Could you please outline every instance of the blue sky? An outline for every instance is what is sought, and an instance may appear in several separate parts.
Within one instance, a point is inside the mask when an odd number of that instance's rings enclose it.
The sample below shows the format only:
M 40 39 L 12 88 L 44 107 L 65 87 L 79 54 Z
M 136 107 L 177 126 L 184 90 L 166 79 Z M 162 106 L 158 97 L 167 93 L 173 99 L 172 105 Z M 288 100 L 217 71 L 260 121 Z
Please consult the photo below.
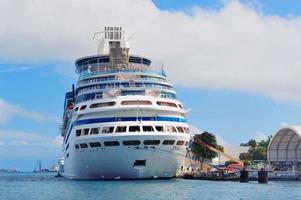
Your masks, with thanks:
M 37 159 L 41 159 L 47 168 L 59 157 L 60 148 L 57 142 L 58 128 L 63 110 L 63 104 L 64 92 L 70 88 L 71 84 L 76 82 L 76 76 L 73 69 L 73 60 L 80 56 L 91 54 L 91 52 L 80 51 L 70 55 L 64 53 L 64 58 L 57 56 L 52 49 L 58 41 L 43 38 L 45 42 L 37 49 L 30 50 L 21 53 L 13 48 L 21 46 L 16 45 L 7 50 L 11 55 L 0 56 L 0 135 L 0 168 L 17 168 L 23 170 L 33 170 Z M 282 123 L 295 124 L 301 124 L 301 102 L 292 100 L 291 96 L 286 96 L 286 91 L 299 91 L 300 83 L 283 86 L 284 90 L 279 93 L 278 88 L 282 88 L 281 81 L 273 87 L 274 81 L 268 82 L 269 87 L 260 85 L 261 79 L 253 80 L 256 84 L 239 87 L 242 82 L 218 82 L 220 81 L 198 83 L 194 82 L 184 82 L 175 75 L 178 71 L 169 70 L 166 66 L 167 73 L 174 82 L 177 90 L 178 97 L 190 111 L 189 122 L 201 130 L 205 130 L 217 134 L 227 144 L 238 144 L 253 138 L 260 138 L 275 133 Z M 297 17 L 301 15 L 301 1 L 294 1 L 266 0 L 264 1 L 242 1 L 242 5 L 248 5 L 248 9 L 254 5 L 256 12 L 263 12 L 258 15 L 277 16 L 284 18 Z M 183 11 L 186 13 L 192 11 L 196 7 L 206 10 L 216 12 L 227 5 L 226 1 L 192 0 L 154 0 L 154 4 L 157 10 L 168 10 L 171 14 Z M 190 79 L 190 75 L 201 73 L 206 79 L 206 70 L 199 70 L 183 78 Z M 86 46 L 96 51 L 95 46 L 88 42 L 89 38 L 84 38 L 87 42 Z M 9 40 L 0 30 L 0 45 L 2 40 Z M 54 56 L 45 55 L 39 52 L 47 51 L 47 47 Z M 147 47 L 141 52 L 153 54 Z M 161 54 L 158 59 L 165 63 L 165 58 Z M 27 37 L 33 39 L 26 42 L 37 43 L 34 37 Z M 207 51 L 196 55 L 201 58 Z M 65 43 L 73 46 L 71 39 Z M 63 54 L 65 50 L 58 49 L 59 54 Z M 135 31 L 135 37 L 143 33 Z M 48 140 L 43 145 L 42 139 Z M 99 28 L 98 26 L 90 29 L 95 30 Z M 270 76 L 273 77 L 273 71 L 270 71 Z M 173 61 L 167 61 L 171 66 Z M 110 19 L 111 24 L 115 19 Z M 165 55 L 168 60 L 170 55 Z M 283 38 L 289 41 L 290 38 Z M 28 60 L 27 57 L 34 57 Z M 39 138 L 40 135 L 46 138 Z M 77 42 L 73 45 L 77 47 Z M 37 58 L 32 54 L 37 54 Z M 28 137 L 28 141 L 23 137 Z

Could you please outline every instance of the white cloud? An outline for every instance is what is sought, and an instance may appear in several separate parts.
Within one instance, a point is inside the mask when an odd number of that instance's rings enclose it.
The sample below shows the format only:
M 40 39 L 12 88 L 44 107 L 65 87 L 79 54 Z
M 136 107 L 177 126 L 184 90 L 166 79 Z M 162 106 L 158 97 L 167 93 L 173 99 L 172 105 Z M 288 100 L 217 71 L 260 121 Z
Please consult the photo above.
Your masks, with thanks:
M 3 66 L 5 67 L 1 66 L 3 67 L 0 66 L 0 73 L 18 72 L 21 72 L 31 70 L 39 68 L 36 66 L 27 66 L 21 65 L 23 66 Z
M 178 84 L 215 90 L 220 89 L 241 91 L 264 95 L 277 100 L 301 103 L 300 85 L 301 63 L 300 53 L 301 49 L 301 17 L 283 17 L 264 14 L 260 12 L 260 5 L 256 4 L 246 5 L 238 1 L 227 1 L 222 9 L 217 10 L 195 7 L 189 14 L 179 11 L 161 11 L 149 0 L 88 0 L 84 1 L 78 0 L 51 0 L 46 1 L 34 0 L 1 0 L 0 5 L 0 46 L 6 48 L 0 48 L 1 59 L 7 60 L 30 61 L 34 62 L 46 60 L 68 62 L 80 56 L 96 53 L 96 47 L 91 39 L 92 33 L 101 29 L 107 25 L 120 25 L 130 32 L 135 34 L 132 40 L 132 52 L 162 60 L 165 64 L 165 68 L 172 80 Z
M 40 134 L 26 132 L 22 131 L 10 130 L 0 130 L 0 144 L 6 146 L 37 146 L 50 147 L 54 147 L 58 148 L 62 147 L 63 138 L 59 136 L 54 137 L 42 135 Z
M 25 118 L 31 119 L 38 122 L 44 122 L 49 121 L 56 122 L 60 122 L 60 119 L 56 116 L 43 114 L 35 111 L 29 111 L 24 109 L 19 106 L 9 103 L 0 98 L 0 124 L 3 123 L 7 122 L 9 120 L 14 116 L 19 116 Z

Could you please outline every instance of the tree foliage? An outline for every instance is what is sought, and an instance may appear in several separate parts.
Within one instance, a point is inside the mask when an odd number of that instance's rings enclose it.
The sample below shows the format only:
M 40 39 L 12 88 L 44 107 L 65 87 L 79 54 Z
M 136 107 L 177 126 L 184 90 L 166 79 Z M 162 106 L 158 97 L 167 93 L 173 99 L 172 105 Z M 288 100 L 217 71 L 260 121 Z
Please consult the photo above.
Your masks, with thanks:
M 249 146 L 255 148 L 257 145 L 257 143 L 255 139 L 250 139 L 252 140 L 248 140 L 250 141 L 246 143 L 241 143 L 240 146 Z
M 268 136 L 269 137 L 265 140 L 261 140 L 259 143 L 258 141 L 258 146 L 262 147 L 267 149 L 270 142 L 272 138 L 272 135 Z
M 247 143 L 241 143 L 241 146 L 248 146 L 250 147 L 248 151 L 248 153 L 241 153 L 239 157 L 242 160 L 250 161 L 257 160 L 267 160 L 267 149 L 270 142 L 272 138 L 272 136 L 267 136 L 269 137 L 265 140 L 262 140 L 258 142 L 255 141 L 257 140 L 252 139 Z
M 244 167 L 245 166 L 250 166 L 251 162 L 250 164 L 250 161 L 246 160 L 243 160 Z
M 192 151 L 196 154 L 202 157 L 203 158 L 212 160 L 211 159 L 217 156 L 217 153 L 216 153 L 201 145 L 194 141 L 192 144 Z M 196 134 L 195 137 L 196 138 L 211 146 L 220 150 L 223 151 L 223 147 L 218 145 L 216 139 L 216 138 L 212 133 L 206 132 L 201 133 L 203 134 Z

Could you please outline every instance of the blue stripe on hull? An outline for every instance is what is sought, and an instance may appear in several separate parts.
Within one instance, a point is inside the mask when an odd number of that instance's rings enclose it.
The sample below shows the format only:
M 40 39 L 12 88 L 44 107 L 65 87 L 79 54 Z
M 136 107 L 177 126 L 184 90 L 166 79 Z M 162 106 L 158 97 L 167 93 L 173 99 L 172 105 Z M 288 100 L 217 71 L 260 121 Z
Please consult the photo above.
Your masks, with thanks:
M 89 124 L 100 123 L 116 122 L 133 121 L 158 121 L 177 122 L 185 123 L 188 121 L 184 118 L 168 117 L 111 117 L 109 118 L 99 118 L 87 119 L 79 120 L 75 121 L 72 123 L 65 141 L 66 144 L 68 140 L 72 129 L 72 128 L 76 126 Z

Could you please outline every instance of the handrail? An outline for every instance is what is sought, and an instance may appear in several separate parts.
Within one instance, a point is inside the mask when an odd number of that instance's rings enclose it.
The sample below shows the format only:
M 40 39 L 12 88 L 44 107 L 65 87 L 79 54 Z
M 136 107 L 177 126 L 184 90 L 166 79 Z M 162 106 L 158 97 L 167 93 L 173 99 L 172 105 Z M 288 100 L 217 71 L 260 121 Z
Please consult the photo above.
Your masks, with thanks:
M 78 87 L 80 86 L 84 86 L 92 84 L 103 83 L 113 83 L 117 81 L 120 82 L 125 81 L 129 81 L 129 79 L 118 79 L 114 78 L 106 80 L 99 80 L 93 81 L 91 80 L 98 79 L 100 78 L 90 78 L 92 79 L 88 79 L 81 81 L 79 81 L 77 85 Z M 157 78 L 139 78 L 134 80 L 136 82 L 140 81 L 147 82 L 164 83 L 164 84 L 173 85 L 166 80 L 167 79 Z
M 94 72 L 90 72 L 89 74 L 88 70 L 87 70 L 80 72 L 80 76 L 79 80 L 81 80 L 87 77 L 96 75 L 100 75 L 116 73 L 138 73 L 153 74 L 166 77 L 166 75 L 164 71 L 159 72 L 161 71 L 147 70 L 109 70 Z
M 99 84 L 97 84 L 93 86 L 88 86 L 84 88 L 78 89 L 77 93 L 78 95 L 83 93 L 95 90 L 100 91 L 101 89 L 101 91 L 109 89 L 142 89 L 140 90 L 147 89 L 165 89 L 163 90 L 168 91 L 172 93 L 174 92 L 174 91 L 173 87 L 169 86 L 155 85 L 157 84 L 155 84 L 150 87 L 147 86 L 142 84 L 143 85 L 139 87 L 134 85 L 124 86 L 121 85 L 117 87 L 115 84 L 113 86 L 109 86 L 107 85 L 103 87 L 100 87 Z

